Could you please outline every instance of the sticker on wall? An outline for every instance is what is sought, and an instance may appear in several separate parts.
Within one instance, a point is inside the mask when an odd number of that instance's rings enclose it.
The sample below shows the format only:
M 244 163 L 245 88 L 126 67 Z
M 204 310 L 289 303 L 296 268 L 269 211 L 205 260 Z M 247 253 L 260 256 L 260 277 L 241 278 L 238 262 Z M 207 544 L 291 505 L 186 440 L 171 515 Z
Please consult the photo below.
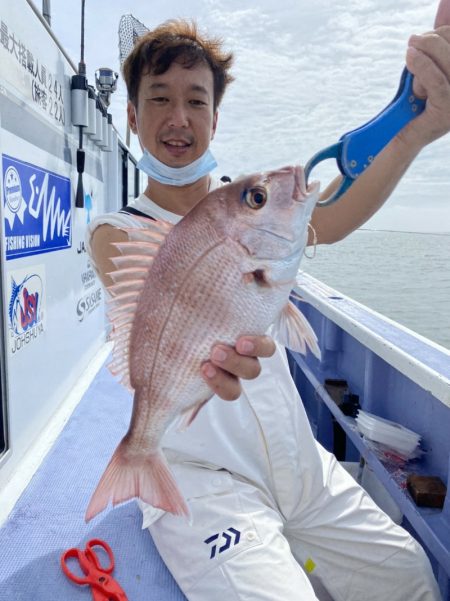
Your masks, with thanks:
M 85 318 L 91 314 L 94 311 L 101 306 L 102 298 L 102 289 L 103 288 L 99 287 L 94 290 L 85 294 L 79 299 L 77 303 L 76 310 L 77 317 L 79 322 L 83 322 Z
M 45 313 L 45 264 L 32 266 L 26 269 L 9 271 L 6 276 L 8 283 L 8 309 L 9 345 L 11 352 L 15 354 L 34 342 L 41 336 L 45 329 L 44 321 Z
M 3 173 L 3 204 L 6 260 L 10 260 L 26 256 L 66 249 L 71 247 L 72 239 L 71 187 L 70 179 L 28 163 L 3 155 L 2 161 Z
M 93 268 L 91 261 L 88 258 L 81 273 L 81 281 L 84 291 L 83 296 L 77 300 L 76 311 L 78 322 L 83 322 L 85 318 L 102 305 L 102 287 Z
M 81 274 L 81 283 L 86 291 L 94 286 L 99 284 L 96 274 L 93 268 L 90 260 L 88 259 L 84 268 Z

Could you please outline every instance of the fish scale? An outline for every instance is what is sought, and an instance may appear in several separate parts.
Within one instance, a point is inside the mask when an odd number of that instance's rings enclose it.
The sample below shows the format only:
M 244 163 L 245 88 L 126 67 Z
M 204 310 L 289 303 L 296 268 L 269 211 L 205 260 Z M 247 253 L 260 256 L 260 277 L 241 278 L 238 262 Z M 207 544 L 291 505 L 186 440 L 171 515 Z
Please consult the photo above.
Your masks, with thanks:
M 213 273 L 205 265 L 203 260 L 200 280 L 187 276 L 183 294 L 178 294 L 177 307 L 172 307 L 172 318 L 162 337 L 155 369 L 159 375 L 159 381 L 154 384 L 160 388 L 162 396 L 171 394 L 185 400 L 188 405 L 192 404 L 192 394 L 195 389 L 197 399 L 202 400 L 209 395 L 209 388 L 200 376 L 199 367 L 209 356 L 213 344 L 219 341 L 229 342 L 230 335 L 223 326 L 226 315 L 226 309 L 229 303 L 225 295 L 219 294 L 224 287 L 235 283 L 236 275 L 229 269 L 221 269 L 214 257 L 209 258 L 215 268 Z M 171 343 L 182 327 L 183 337 L 175 348 L 175 353 L 165 352 L 173 347 Z M 173 374 L 171 368 L 174 363 L 180 368 Z M 197 349 L 195 355 L 188 352 L 191 346 Z M 206 316 L 199 328 L 199 318 L 202 314 Z M 206 292 L 202 295 L 197 293 L 199 289 Z M 194 303 L 186 302 L 193 299 Z M 185 374 L 190 374 L 187 379 Z
M 197 288 L 202 286 L 202 282 L 197 286 L 197 282 L 192 279 L 188 283 L 178 303 L 182 309 L 178 311 L 178 319 L 174 319 L 164 335 L 166 340 L 170 340 L 179 330 L 183 320 L 183 331 L 188 340 L 188 345 L 199 349 L 194 357 L 186 352 L 185 345 L 179 346 L 177 355 L 170 357 L 163 357 L 180 365 L 179 374 L 188 373 L 205 387 L 204 382 L 200 377 L 198 369 L 192 370 L 192 364 L 193 360 L 198 365 L 209 357 L 212 347 L 217 342 L 228 343 L 232 342 L 237 331 L 245 331 L 246 318 L 245 311 L 246 307 L 244 298 L 238 306 L 239 313 L 243 316 L 240 321 L 233 324 L 233 329 L 227 328 L 228 314 L 230 305 L 228 295 L 220 292 L 224 290 L 236 290 L 236 280 L 242 279 L 235 265 L 222 265 L 218 264 L 214 256 L 209 258 L 214 267 L 214 273 L 204 267 L 202 271 L 203 285 L 206 292 L 201 299 L 195 292 Z M 195 298 L 195 303 L 190 309 L 186 310 L 186 303 L 183 297 Z M 202 328 L 198 327 L 200 314 L 208 316 L 202 322 Z M 221 248 L 217 248 L 217 254 L 221 253 Z M 190 365 L 185 365 L 186 361 L 190 361 Z

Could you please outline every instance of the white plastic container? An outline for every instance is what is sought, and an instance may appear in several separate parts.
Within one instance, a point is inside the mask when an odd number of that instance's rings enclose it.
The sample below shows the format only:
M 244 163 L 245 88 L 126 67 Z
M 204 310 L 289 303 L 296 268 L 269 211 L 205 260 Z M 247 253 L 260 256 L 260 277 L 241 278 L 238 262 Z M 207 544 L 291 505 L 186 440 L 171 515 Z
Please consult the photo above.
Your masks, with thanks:
M 382 444 L 389 447 L 407 457 L 411 456 L 417 448 L 421 439 L 420 435 L 395 422 L 388 420 L 360 410 L 356 419 L 358 430 L 368 439 Z

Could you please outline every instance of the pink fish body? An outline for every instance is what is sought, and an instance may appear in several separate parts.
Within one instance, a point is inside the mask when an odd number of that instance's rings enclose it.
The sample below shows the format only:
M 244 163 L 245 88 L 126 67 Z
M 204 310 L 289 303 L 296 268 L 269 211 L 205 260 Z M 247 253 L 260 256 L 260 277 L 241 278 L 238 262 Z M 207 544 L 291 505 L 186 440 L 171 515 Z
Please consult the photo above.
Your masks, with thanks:
M 307 346 L 319 353 L 314 333 L 300 312 L 289 300 L 306 242 L 308 224 L 319 193 L 317 184 L 312 184 L 306 191 L 303 168 L 287 167 L 273 172 L 248 176 L 213 191 L 176 225 L 146 220 L 146 227 L 127 230 L 130 242 L 118 244 L 123 256 L 113 259 L 118 270 L 110 275 L 116 283 L 111 287 L 113 336 L 116 342 L 112 367 L 135 392 L 133 410 L 129 430 L 118 446 L 90 501 L 86 515 L 88 521 L 105 508 L 110 500 L 115 504 L 137 497 L 147 503 L 178 515 L 188 515 L 188 509 L 160 448 L 160 442 L 169 425 L 178 417 L 182 427 L 187 427 L 214 393 L 200 375 L 201 365 L 209 359 L 213 346 L 218 343 L 234 345 L 239 336 L 264 334 L 273 323 L 273 336 L 294 350 L 305 352 Z

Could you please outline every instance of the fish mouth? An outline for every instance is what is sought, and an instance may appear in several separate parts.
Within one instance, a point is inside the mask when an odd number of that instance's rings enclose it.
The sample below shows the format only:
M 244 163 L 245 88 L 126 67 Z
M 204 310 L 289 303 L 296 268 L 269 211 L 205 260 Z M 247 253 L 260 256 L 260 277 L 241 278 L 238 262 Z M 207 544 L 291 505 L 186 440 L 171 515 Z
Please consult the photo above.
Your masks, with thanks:
M 318 196 L 320 185 L 318 181 L 314 181 L 309 184 L 306 183 L 306 177 L 304 169 L 302 166 L 297 165 L 292 167 L 294 176 L 294 188 L 292 197 L 294 201 L 301 202 L 307 201 L 309 197 L 311 199 L 317 194 Z
M 290 176 L 294 175 L 294 185 L 292 195 L 292 199 L 299 202 L 303 201 L 307 198 L 308 194 L 308 188 L 306 184 L 306 179 L 303 166 L 297 165 L 289 165 L 275 171 L 268 173 L 266 177 L 266 182 L 269 182 L 271 175 L 278 176 L 281 174 L 285 174 Z

